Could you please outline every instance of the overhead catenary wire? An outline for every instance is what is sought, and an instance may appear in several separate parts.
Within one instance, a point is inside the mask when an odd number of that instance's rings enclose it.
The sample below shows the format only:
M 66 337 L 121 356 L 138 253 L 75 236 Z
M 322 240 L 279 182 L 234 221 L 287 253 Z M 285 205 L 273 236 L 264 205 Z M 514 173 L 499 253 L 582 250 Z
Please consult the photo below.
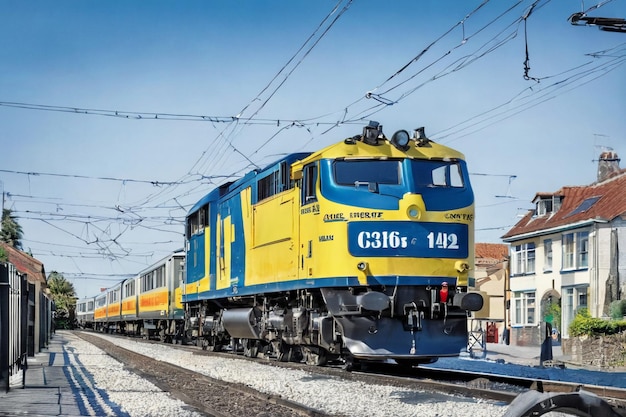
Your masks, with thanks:
M 181 197 L 206 193 L 207 185 L 216 185 L 220 182 L 239 177 L 246 169 L 254 168 L 260 156 L 260 150 L 273 141 L 282 133 L 292 128 L 308 128 L 310 135 L 308 141 L 314 140 L 339 126 L 349 123 L 356 123 L 388 108 L 391 103 L 397 104 L 423 86 L 439 79 L 444 75 L 461 69 L 470 63 L 485 56 L 496 48 L 506 43 L 513 32 L 501 32 L 500 38 L 492 37 L 491 43 L 485 42 L 481 47 L 454 60 L 434 75 L 418 82 L 418 78 L 449 55 L 459 47 L 467 48 L 467 41 L 452 48 L 446 49 L 444 54 L 435 57 L 422 67 L 416 68 L 416 64 L 425 62 L 426 54 L 416 55 L 412 58 L 420 57 L 415 62 L 411 61 L 399 74 L 393 73 L 386 78 L 391 82 L 386 87 L 393 87 L 392 82 L 402 83 L 390 90 L 399 94 L 386 102 L 380 102 L 364 110 L 358 106 L 368 102 L 362 97 L 337 112 L 327 113 L 304 120 L 291 120 L 287 117 L 268 119 L 258 118 L 258 114 L 278 91 L 286 79 L 274 89 L 269 89 L 273 82 L 279 80 L 280 75 L 291 74 L 286 70 L 290 62 L 296 62 L 295 58 L 282 68 L 259 94 L 243 109 L 242 113 L 252 111 L 252 104 L 263 103 L 248 119 L 242 115 L 222 117 L 187 115 L 176 115 L 172 113 L 147 113 L 137 112 L 101 114 L 77 111 L 73 108 L 61 109 L 57 110 L 76 113 L 125 118 L 130 120 L 157 121 L 179 116 L 181 121 L 195 121 L 208 122 L 219 131 L 218 124 L 224 127 L 218 138 L 221 145 L 217 147 L 217 152 L 212 152 L 217 141 L 211 142 L 198 160 L 199 165 L 193 167 L 177 181 L 154 182 L 145 180 L 137 181 L 143 184 L 158 185 L 156 192 L 152 192 L 148 198 L 139 198 L 126 207 L 119 206 L 130 213 L 137 213 L 150 207 L 173 207 L 169 202 Z M 495 115 L 491 112 L 489 119 L 472 119 L 477 123 L 474 128 L 481 128 L 487 123 L 495 123 L 550 99 L 550 95 L 560 94 L 564 92 L 563 85 L 569 85 L 570 91 L 581 86 L 573 75 L 569 84 L 561 79 L 554 82 L 552 91 L 543 90 L 547 95 L 542 95 L 542 89 L 527 90 L 525 96 L 530 98 L 525 106 L 519 106 L 512 112 Z M 249 126 L 278 126 L 274 133 L 259 141 L 259 145 L 248 154 L 238 151 L 233 142 Z M 230 149 L 230 155 L 240 154 L 245 164 L 235 170 L 229 170 L 230 175 L 210 175 L 221 171 L 228 162 L 225 158 Z M 470 129 L 450 131 L 446 136 L 440 135 L 438 139 L 457 140 L 471 134 Z M 609 71 L 622 64 L 617 61 L 614 67 L 608 66 L 591 73 L 585 79 L 591 82 L 593 76 L 602 76 L 601 71 Z M 472 35 L 466 33 L 466 18 L 460 26 L 457 22 L 453 28 L 459 28 L 462 32 L 461 40 L 467 38 L 471 39 Z M 115 238 L 115 233 L 107 232 L 104 227 L 99 233 L 103 241 Z M 184 218 L 184 206 L 178 203 L 179 220 Z M 123 178 L 109 178 L 108 180 L 125 183 Z M 106 222 L 106 215 L 92 222 Z M 508 25 L 519 24 L 519 16 Z M 324 127 L 322 132 L 313 132 L 316 127 Z M 146 222 L 142 221 L 138 227 L 146 228 Z M 93 226 L 88 220 L 79 224 Z M 489 2 L 485 1 L 480 5 L 481 9 Z M 341 2 L 334 6 L 335 14 Z M 399 79 L 405 74 L 411 79 Z M 417 85 L 409 85 L 414 79 Z M 383 96 L 379 96 L 382 101 L 387 100 Z M 46 219 L 51 223 L 58 220 Z M 172 218 L 164 215 L 165 220 Z M 298 51 L 304 50 L 304 44 Z

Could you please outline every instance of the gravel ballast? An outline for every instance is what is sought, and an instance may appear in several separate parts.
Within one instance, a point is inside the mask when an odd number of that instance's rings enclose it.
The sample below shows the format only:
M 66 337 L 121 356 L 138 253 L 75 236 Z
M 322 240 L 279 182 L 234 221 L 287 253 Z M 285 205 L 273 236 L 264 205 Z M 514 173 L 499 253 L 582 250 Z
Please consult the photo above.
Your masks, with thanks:
M 313 374 L 300 370 L 280 369 L 249 361 L 202 355 L 198 355 L 165 345 L 143 343 L 136 340 L 97 335 L 123 348 L 200 373 L 214 379 L 247 386 L 255 390 L 280 397 L 332 415 L 361 417 L 412 416 L 498 416 L 502 416 L 506 410 L 506 405 L 380 384 L 376 385 L 329 376 Z M 139 377 L 132 377 L 126 370 L 117 377 L 127 386 L 123 393 L 115 390 L 117 386 L 110 369 L 123 367 L 110 362 L 113 358 L 102 359 L 101 351 L 88 343 L 77 339 L 75 348 L 82 365 L 95 374 L 93 378 L 99 388 L 107 391 L 109 398 L 131 416 L 170 415 L 191 416 L 199 415 L 185 408 L 183 403 L 173 399 L 161 392 L 157 397 L 158 388 Z M 137 394 L 126 392 L 129 384 L 137 387 Z M 146 398 L 150 398 L 150 404 L 143 404 Z

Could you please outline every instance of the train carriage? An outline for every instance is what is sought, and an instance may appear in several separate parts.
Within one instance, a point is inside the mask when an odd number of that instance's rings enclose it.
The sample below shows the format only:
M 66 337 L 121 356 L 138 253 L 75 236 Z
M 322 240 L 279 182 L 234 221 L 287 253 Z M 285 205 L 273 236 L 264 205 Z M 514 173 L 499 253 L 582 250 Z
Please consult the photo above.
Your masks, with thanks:
M 182 303 L 182 290 L 181 286 L 185 257 L 185 252 L 181 250 L 173 253 L 162 259 L 141 272 L 137 278 L 137 317 L 143 330 L 144 337 L 157 337 L 165 341 L 170 341 L 181 335 L 184 327 L 184 311 Z
M 78 326 L 83 329 L 88 328 L 93 328 L 94 319 L 95 303 L 95 297 L 88 297 L 77 301 L 76 308 L 76 318 Z
M 124 326 L 122 320 L 122 287 L 125 281 L 123 281 L 106 290 L 106 313 L 105 332 L 118 332 L 122 330 Z
M 137 276 L 124 280 L 121 289 L 121 313 L 122 331 L 129 334 L 138 334 L 141 328 L 138 319 L 138 304 L 137 300 L 138 290 L 138 285 L 139 281 Z
M 467 343 L 467 313 L 482 308 L 482 296 L 466 291 L 473 261 L 474 198 L 463 154 L 429 140 L 420 128 L 411 136 L 403 129 L 388 139 L 375 121 L 363 129 L 363 133 L 313 153 L 289 155 L 264 169 L 252 171 L 239 180 L 213 190 L 190 210 L 186 223 L 187 257 L 183 299 L 191 319 L 188 331 L 208 348 L 219 349 L 233 339 L 241 340 L 246 354 L 254 356 L 262 349 L 285 359 L 302 355 L 308 363 L 323 363 L 329 358 L 341 358 L 350 363 L 367 360 L 419 363 L 434 361 L 437 357 L 458 355 Z
M 94 329 L 98 331 L 102 331 L 106 328 L 107 316 L 107 293 L 104 291 L 94 297 L 94 302 L 95 306 L 94 311 Z

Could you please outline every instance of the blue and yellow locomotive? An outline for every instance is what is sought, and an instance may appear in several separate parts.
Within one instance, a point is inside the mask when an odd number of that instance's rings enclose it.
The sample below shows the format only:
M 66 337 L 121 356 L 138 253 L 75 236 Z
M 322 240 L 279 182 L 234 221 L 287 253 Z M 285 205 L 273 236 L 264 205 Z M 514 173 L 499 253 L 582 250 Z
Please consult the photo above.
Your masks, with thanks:
M 186 222 L 186 277 L 182 295 L 191 324 L 188 331 L 209 349 L 219 349 L 235 340 L 249 357 L 262 351 L 274 354 L 281 360 L 303 357 L 307 363 L 321 364 L 330 359 L 341 358 L 350 364 L 361 360 L 406 363 L 433 362 L 437 357 L 458 355 L 467 345 L 467 315 L 482 308 L 482 296 L 466 291 L 473 258 L 474 198 L 463 154 L 429 140 L 421 127 L 412 135 L 401 129 L 388 140 L 379 124 L 371 121 L 361 134 L 312 153 L 291 154 L 261 170 L 252 171 L 239 180 L 220 186 L 201 199 L 189 212 Z

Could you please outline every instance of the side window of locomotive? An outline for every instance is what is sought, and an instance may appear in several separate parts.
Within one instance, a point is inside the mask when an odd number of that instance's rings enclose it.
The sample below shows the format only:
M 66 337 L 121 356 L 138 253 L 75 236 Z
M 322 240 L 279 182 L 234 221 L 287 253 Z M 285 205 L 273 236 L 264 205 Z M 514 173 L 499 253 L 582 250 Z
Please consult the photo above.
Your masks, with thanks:
M 204 229 L 208 222 L 208 206 L 203 206 L 196 212 L 191 214 L 187 219 L 187 236 L 190 237 L 193 235 L 203 233 Z
M 196 212 L 197 213 L 192 213 L 187 219 L 187 236 L 188 238 L 197 233 L 197 232 L 199 228 L 198 217 L 198 213 Z
M 376 184 L 385 184 L 396 185 L 401 183 L 401 179 L 400 162 L 396 160 L 337 160 L 334 164 L 334 172 L 335 182 L 339 185 L 344 185 L 358 187 L 361 185 Z
M 312 165 L 305 166 L 303 170 L 303 174 L 301 196 L 301 205 L 303 206 L 317 201 L 317 197 L 315 187 L 317 176 L 317 166 L 314 164 L 310 164 Z
M 203 231 L 205 226 L 206 226 L 206 221 L 207 215 L 206 217 L 207 208 L 205 207 L 201 207 L 198 213 L 198 232 Z
M 257 186 L 257 202 L 259 202 L 274 195 L 286 190 L 290 188 L 288 168 L 286 162 L 281 162 L 273 172 L 258 181 Z

